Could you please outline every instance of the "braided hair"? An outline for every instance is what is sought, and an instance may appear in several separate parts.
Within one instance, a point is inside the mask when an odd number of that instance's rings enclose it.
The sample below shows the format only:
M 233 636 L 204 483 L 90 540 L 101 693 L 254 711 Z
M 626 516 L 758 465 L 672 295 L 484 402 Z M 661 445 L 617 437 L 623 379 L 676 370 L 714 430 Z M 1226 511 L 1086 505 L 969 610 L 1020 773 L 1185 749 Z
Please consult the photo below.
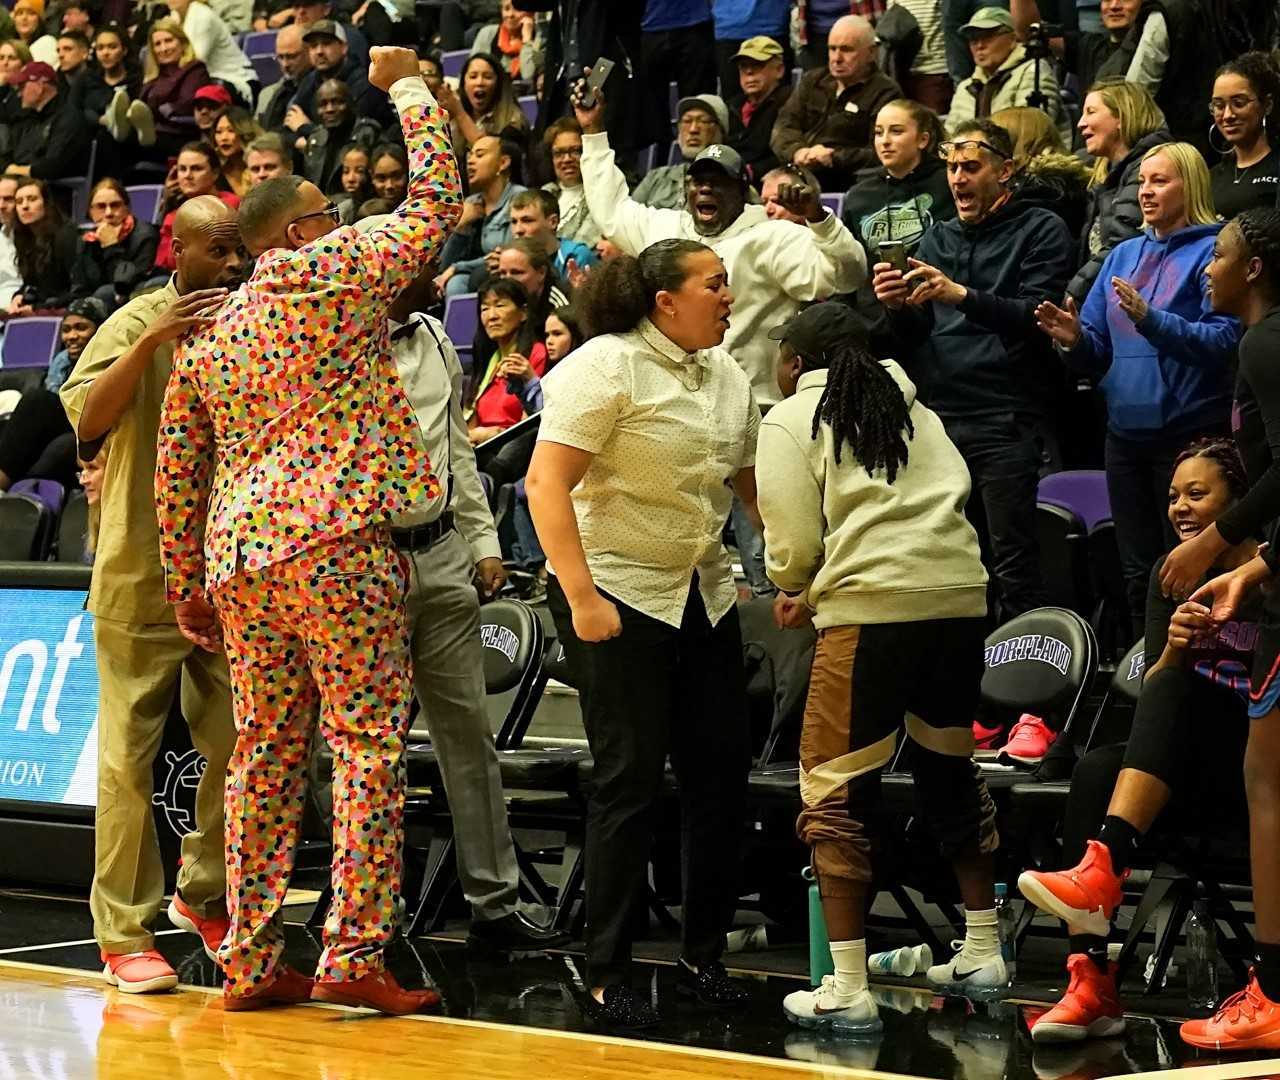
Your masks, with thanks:
M 909 414 L 909 405 L 896 381 L 873 354 L 859 343 L 843 342 L 829 354 L 827 381 L 814 414 L 811 437 L 817 439 L 823 421 L 830 426 L 835 438 L 834 452 L 837 465 L 841 460 L 842 444 L 846 443 L 871 476 L 878 467 L 885 470 L 888 483 L 893 483 L 900 468 L 906 465 L 908 456 L 907 440 L 915 434 Z
M 1204 437 L 1189 444 L 1178 454 L 1174 464 L 1174 473 L 1184 461 L 1199 458 L 1210 460 L 1216 464 L 1224 477 L 1233 500 L 1238 500 L 1249 490 L 1249 484 L 1241 457 L 1234 441 L 1223 437 Z
M 1273 300 L 1280 300 L 1280 210 L 1266 207 L 1248 210 L 1236 216 L 1232 222 L 1238 229 L 1244 241 L 1249 257 L 1257 257 L 1262 263 L 1261 289 Z

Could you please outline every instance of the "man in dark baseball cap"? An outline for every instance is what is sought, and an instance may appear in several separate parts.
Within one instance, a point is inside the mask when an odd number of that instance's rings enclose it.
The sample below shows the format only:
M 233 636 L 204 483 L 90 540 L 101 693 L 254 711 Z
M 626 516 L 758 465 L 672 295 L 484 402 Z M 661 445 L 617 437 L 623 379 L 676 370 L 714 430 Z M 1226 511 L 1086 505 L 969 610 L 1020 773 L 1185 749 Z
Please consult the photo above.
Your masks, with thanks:
M 19 87 L 21 110 L 10 122 L 10 152 L 6 160 L 2 159 L 7 173 L 32 176 L 42 179 L 58 179 L 84 173 L 85 147 L 93 137 L 87 119 L 66 93 L 60 91 L 56 70 L 46 63 L 33 61 L 21 68 L 13 81 Z
M 720 233 L 739 217 L 746 202 L 748 184 L 745 168 L 739 154 L 729 146 L 717 143 L 702 149 L 690 164 L 686 184 L 686 204 L 696 230 L 700 235 L 714 236 Z
M 826 301 L 809 306 L 768 332 L 768 338 L 781 343 L 777 363 L 777 383 L 784 399 L 795 394 L 799 377 L 807 371 L 827 366 L 832 353 L 840 346 L 851 343 L 866 350 L 870 336 L 868 324 L 854 309 L 839 301 Z

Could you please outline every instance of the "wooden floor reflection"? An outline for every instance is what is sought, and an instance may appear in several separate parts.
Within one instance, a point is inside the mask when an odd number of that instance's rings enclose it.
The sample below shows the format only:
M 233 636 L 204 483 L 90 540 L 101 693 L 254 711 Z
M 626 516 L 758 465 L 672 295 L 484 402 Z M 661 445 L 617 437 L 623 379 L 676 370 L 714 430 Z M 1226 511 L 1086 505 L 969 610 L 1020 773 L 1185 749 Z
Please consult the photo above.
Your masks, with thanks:
M 335 1007 L 313 1006 L 238 1014 L 223 1013 L 220 994 L 189 990 L 154 996 L 124 995 L 94 977 L 0 963 L 0 1078 L 39 1078 L 43 1080 L 276 1080 L 400 1080 L 618 1080 L 786 1080 L 798 1077 L 884 1077 L 892 1074 L 760 1059 L 741 1055 L 439 1018 L 392 1019 Z

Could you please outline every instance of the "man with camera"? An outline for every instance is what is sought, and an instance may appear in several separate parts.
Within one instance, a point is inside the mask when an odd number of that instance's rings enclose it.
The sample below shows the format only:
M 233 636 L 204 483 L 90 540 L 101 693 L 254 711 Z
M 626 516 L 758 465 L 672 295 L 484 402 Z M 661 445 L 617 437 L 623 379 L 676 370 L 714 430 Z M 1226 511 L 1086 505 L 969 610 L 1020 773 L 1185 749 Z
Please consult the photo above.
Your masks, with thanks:
M 1020 199 L 1009 187 L 1014 170 L 1012 141 L 1007 131 L 987 119 L 962 123 L 943 147 L 957 218 L 930 226 L 913 258 L 875 264 L 872 288 L 888 312 L 889 331 L 923 400 L 938 414 L 969 467 L 974 491 L 967 510 L 978 519 L 1001 622 L 1045 602 L 1035 531 L 1035 503 L 1041 459 L 1040 433 L 1050 381 L 1044 376 L 1052 357 L 1037 337 L 1036 304 L 1063 292 L 1072 267 L 1072 239 L 1058 215 Z
M 1018 42 L 1009 10 L 990 5 L 979 10 L 960 30 L 967 40 L 975 65 L 974 73 L 959 85 L 953 99 L 949 119 L 951 126 L 979 117 L 988 117 L 1004 109 L 1027 106 L 1041 109 L 1052 118 L 1065 145 L 1070 145 L 1072 136 L 1070 123 L 1063 105 L 1053 63 L 1048 60 L 1048 41 L 1041 35 L 1032 34 L 1024 44 Z

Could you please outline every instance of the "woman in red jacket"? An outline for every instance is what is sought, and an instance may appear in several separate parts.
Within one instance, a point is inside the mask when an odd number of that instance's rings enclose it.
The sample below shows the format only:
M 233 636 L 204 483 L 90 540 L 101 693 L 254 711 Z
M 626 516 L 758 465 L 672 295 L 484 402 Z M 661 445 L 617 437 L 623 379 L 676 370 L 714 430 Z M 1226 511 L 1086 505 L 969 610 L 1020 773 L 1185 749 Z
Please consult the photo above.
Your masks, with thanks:
M 547 352 L 541 338 L 541 325 L 531 317 L 531 300 L 525 288 L 516 279 L 491 277 L 483 282 L 478 290 L 480 322 L 473 348 L 473 368 L 464 403 L 471 443 L 480 444 L 542 408 L 540 377 L 546 370 Z

